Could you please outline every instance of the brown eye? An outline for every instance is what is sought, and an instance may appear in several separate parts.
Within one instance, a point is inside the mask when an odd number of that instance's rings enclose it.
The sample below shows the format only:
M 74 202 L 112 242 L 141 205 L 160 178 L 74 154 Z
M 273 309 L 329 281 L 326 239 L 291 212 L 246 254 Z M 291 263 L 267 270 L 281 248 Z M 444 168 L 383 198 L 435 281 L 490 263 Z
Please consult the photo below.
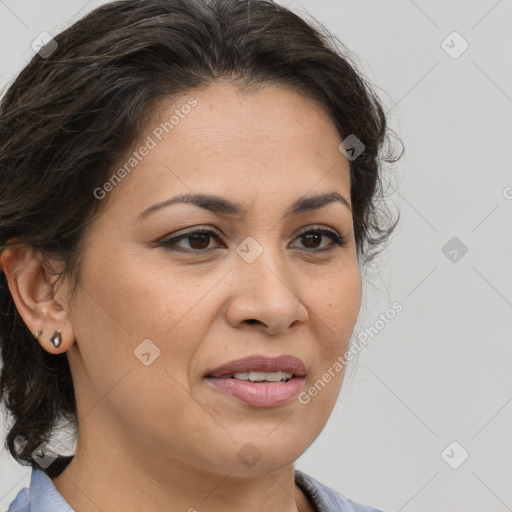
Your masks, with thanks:
M 317 233 L 310 233 L 302 235 L 301 236 L 304 246 L 311 249 L 316 249 L 321 242 L 324 235 Z
M 346 243 L 343 238 L 335 232 L 330 230 L 316 228 L 301 232 L 297 238 L 302 240 L 303 246 L 304 247 L 313 251 L 325 251 L 334 248 L 334 245 L 342 246 Z M 332 243 L 329 245 L 321 247 L 322 237 L 326 237 L 330 239 Z
M 207 249 L 211 238 L 211 235 L 207 233 L 198 233 L 196 234 L 188 235 L 189 243 L 192 249 L 198 250 Z
M 221 236 L 214 231 L 209 229 L 198 229 L 196 230 L 190 230 L 180 235 L 160 241 L 160 245 L 173 250 L 188 252 L 208 252 L 217 248 L 215 247 L 209 247 L 212 238 L 219 241 L 221 240 Z M 188 246 L 179 245 L 180 242 L 188 240 Z
M 210 243 L 213 239 L 217 241 L 222 241 L 222 237 L 217 232 L 210 229 L 194 229 L 186 231 L 180 235 L 165 239 L 159 242 L 160 245 L 168 249 L 185 252 L 211 252 L 219 247 L 210 247 Z M 327 251 L 333 249 L 335 245 L 342 246 L 345 244 L 344 238 L 339 235 L 335 232 L 324 228 L 317 228 L 305 230 L 298 235 L 297 239 L 302 240 L 302 249 L 318 252 Z M 331 239 L 331 244 L 322 246 L 322 240 L 326 238 Z M 181 243 L 185 241 L 188 241 L 186 246 Z

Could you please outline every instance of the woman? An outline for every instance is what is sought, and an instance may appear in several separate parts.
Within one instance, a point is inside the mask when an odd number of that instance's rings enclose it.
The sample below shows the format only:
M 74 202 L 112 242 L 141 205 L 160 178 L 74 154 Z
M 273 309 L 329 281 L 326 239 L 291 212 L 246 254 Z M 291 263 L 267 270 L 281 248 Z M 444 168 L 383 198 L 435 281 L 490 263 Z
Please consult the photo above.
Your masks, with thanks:
M 385 114 L 375 94 L 328 33 L 267 0 L 126 0 L 102 5 L 43 46 L 4 95 L 0 113 L 0 183 L 1 315 L 0 335 L 3 363 L 0 392 L 12 419 L 5 445 L 18 462 L 32 466 L 30 488 L 21 489 L 9 511 L 186 510 L 373 511 L 294 469 L 294 462 L 312 444 L 328 420 L 339 393 L 346 368 L 338 357 L 347 352 L 361 302 L 361 266 L 372 259 L 397 224 L 381 214 L 381 161 L 394 158 L 380 154 L 388 135 Z M 75 456 L 59 457 L 51 435 L 63 424 L 77 429 Z M 314 386 L 330 368 L 330 380 L 319 392 Z

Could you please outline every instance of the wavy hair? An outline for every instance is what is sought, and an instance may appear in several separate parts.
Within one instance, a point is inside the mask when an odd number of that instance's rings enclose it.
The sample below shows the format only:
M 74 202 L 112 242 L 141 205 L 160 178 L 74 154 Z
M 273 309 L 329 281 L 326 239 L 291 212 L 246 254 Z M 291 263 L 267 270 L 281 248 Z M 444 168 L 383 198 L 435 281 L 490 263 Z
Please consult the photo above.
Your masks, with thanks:
M 364 152 L 350 163 L 351 199 L 355 238 L 359 260 L 366 265 L 386 244 L 397 223 L 383 202 L 382 163 L 397 161 L 402 155 L 393 155 L 389 143 L 392 134 L 381 101 L 355 64 L 348 49 L 320 23 L 307 20 L 269 0 L 120 0 L 102 5 L 54 37 L 55 43 L 34 56 L 9 87 L 0 102 L 0 252 L 17 243 L 28 244 L 48 270 L 51 257 L 65 262 L 64 271 L 53 275 L 78 283 L 83 240 L 88 225 L 99 212 L 101 203 L 91 192 L 105 183 L 117 163 L 131 151 L 160 101 L 196 89 L 204 88 L 221 79 L 238 86 L 283 85 L 320 103 L 331 117 L 342 139 L 354 134 L 364 145 Z M 44 442 L 49 442 L 59 419 L 65 419 L 77 428 L 77 414 L 73 381 L 66 354 L 51 355 L 38 344 L 19 314 L 9 290 L 5 274 L 0 271 L 0 343 L 1 355 L 0 398 L 12 420 L 4 444 L 19 464 L 36 466 L 31 453 Z M 73 457 L 60 457 L 44 470 L 51 477 L 59 475 Z

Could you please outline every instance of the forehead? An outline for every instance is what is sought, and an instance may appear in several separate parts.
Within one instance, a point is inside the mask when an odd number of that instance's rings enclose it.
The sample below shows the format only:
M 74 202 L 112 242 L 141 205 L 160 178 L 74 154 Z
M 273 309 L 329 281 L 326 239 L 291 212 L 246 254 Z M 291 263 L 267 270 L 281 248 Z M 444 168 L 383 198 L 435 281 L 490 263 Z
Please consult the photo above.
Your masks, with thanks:
M 331 118 L 320 104 L 287 88 L 274 85 L 249 89 L 221 83 L 214 84 L 203 90 L 185 93 L 171 102 L 163 100 L 159 102 L 136 147 L 151 146 L 151 150 L 145 152 L 116 194 L 129 194 L 134 204 L 165 200 L 172 193 L 209 193 L 219 195 L 230 195 L 234 201 L 243 202 L 243 195 L 266 197 L 274 200 L 316 192 L 335 189 L 350 200 L 350 173 L 348 161 L 338 149 L 341 139 Z

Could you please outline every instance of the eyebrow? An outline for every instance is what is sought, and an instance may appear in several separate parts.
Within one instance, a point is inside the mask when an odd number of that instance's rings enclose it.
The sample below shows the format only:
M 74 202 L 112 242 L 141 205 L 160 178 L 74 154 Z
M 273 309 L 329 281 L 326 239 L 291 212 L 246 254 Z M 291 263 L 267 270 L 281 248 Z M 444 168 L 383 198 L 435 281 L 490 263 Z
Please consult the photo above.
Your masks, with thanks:
M 219 196 L 199 193 L 190 193 L 176 196 L 158 203 L 154 204 L 149 207 L 139 215 L 139 219 L 147 217 L 151 213 L 176 203 L 184 203 L 191 204 L 215 213 L 242 216 L 246 214 L 247 210 L 241 205 Z M 350 204 L 343 196 L 336 192 L 330 192 L 308 197 L 304 197 L 297 199 L 285 213 L 284 218 L 314 210 L 319 209 L 333 202 L 338 202 L 351 210 Z

